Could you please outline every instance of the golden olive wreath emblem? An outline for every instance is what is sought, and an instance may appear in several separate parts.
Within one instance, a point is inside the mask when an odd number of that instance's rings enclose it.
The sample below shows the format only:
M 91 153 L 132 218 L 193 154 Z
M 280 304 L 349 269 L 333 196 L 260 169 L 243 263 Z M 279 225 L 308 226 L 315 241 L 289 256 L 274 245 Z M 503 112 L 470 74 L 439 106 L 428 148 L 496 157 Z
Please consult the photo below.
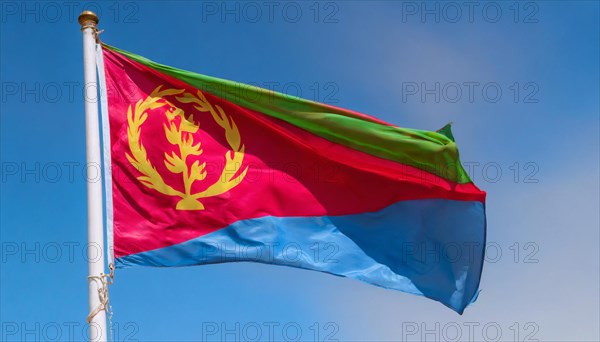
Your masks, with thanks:
M 127 134 L 130 153 L 126 155 L 128 160 L 142 175 L 136 178 L 144 185 L 165 195 L 181 197 L 175 208 L 179 210 L 203 210 L 204 206 L 199 199 L 220 195 L 229 191 L 243 180 L 248 170 L 247 166 L 240 172 L 244 156 L 244 146 L 241 141 L 240 133 L 233 119 L 218 105 L 212 106 L 202 92 L 198 90 L 196 96 L 182 89 L 169 89 L 161 90 L 162 86 L 158 86 L 147 98 L 141 99 L 134 105 L 130 105 L 127 113 L 128 125 Z M 207 177 L 206 162 L 195 161 L 189 166 L 187 162 L 188 156 L 200 156 L 203 152 L 200 141 L 194 141 L 194 135 L 200 128 L 200 124 L 195 122 L 192 114 L 186 117 L 184 111 L 165 98 L 173 95 L 179 103 L 191 103 L 195 109 L 202 113 L 210 113 L 213 119 L 224 131 L 226 140 L 230 148 L 225 154 L 225 164 L 219 180 L 207 187 L 204 191 L 192 193 L 192 185 L 196 182 L 202 181 Z M 164 125 L 165 135 L 169 143 L 177 147 L 176 151 L 170 153 L 164 152 L 164 164 L 171 173 L 182 174 L 184 189 L 180 191 L 167 184 L 148 158 L 146 149 L 140 138 L 142 126 L 148 118 L 148 111 L 168 105 L 171 107 L 165 113 L 168 122 Z

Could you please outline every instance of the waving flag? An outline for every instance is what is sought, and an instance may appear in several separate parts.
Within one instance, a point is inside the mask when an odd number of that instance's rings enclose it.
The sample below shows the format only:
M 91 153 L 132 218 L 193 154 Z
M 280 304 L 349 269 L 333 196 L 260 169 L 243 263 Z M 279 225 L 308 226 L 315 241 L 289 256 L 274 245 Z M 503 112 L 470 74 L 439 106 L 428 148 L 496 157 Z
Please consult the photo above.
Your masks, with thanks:
M 109 241 L 117 268 L 138 265 L 166 267 L 242 261 L 282 265 L 319 271 L 355 279 L 382 287 L 425 296 L 438 301 L 460 313 L 477 295 L 483 261 L 485 238 L 485 194 L 472 183 L 460 163 L 457 148 L 449 126 L 437 132 L 401 128 L 359 113 L 277 93 L 259 88 L 164 66 L 128 52 L 103 45 L 99 55 L 100 79 L 106 95 L 103 107 Z

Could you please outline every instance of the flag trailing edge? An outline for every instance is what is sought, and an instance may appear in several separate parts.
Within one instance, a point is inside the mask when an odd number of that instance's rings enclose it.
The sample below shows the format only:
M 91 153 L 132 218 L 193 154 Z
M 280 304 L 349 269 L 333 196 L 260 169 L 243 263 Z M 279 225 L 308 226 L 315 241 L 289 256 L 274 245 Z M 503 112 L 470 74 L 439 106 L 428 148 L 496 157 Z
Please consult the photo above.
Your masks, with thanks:
M 243 84 L 194 73 L 159 64 L 137 55 L 104 44 L 98 47 L 98 65 L 102 91 L 106 92 L 102 102 L 108 240 L 118 268 L 137 265 L 167 267 L 241 261 L 248 261 L 304 268 L 356 279 L 378 286 L 424 296 L 438 301 L 460 313 L 477 297 L 485 242 L 485 194 L 474 185 L 461 165 L 456 145 L 449 125 L 435 132 L 397 127 L 363 114 Z

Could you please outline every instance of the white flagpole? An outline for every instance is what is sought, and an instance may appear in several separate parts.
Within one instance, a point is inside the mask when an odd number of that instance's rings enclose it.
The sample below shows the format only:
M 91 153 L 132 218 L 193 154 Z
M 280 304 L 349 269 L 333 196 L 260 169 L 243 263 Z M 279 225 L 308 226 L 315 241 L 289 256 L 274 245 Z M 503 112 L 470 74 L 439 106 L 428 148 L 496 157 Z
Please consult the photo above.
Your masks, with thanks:
M 90 313 L 88 317 L 90 341 L 107 341 L 106 316 L 106 302 L 108 298 L 104 272 L 104 250 L 101 163 L 98 110 L 98 104 L 96 68 L 96 50 L 95 52 L 97 25 L 99 20 L 96 14 L 90 11 L 83 11 L 78 19 L 83 35 L 84 69 L 85 97 L 87 174 L 88 231 L 88 270 L 89 304 Z

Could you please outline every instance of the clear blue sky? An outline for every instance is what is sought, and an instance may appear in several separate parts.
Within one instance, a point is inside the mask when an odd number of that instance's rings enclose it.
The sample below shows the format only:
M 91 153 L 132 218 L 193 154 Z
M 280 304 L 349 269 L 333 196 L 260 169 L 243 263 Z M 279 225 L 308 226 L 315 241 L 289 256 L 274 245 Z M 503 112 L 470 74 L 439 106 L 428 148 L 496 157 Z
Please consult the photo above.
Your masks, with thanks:
M 118 271 L 110 291 L 114 313 L 115 341 L 219 340 L 228 329 L 227 340 L 252 340 L 259 332 L 262 340 L 294 340 L 299 330 L 302 340 L 387 340 L 452 339 L 460 333 L 460 340 L 509 340 L 599 340 L 599 48 L 599 4 L 593 1 L 493 2 L 456 3 L 434 2 L 264 2 L 111 1 L 86 3 L 100 14 L 101 37 L 104 42 L 168 65 L 274 89 L 368 113 L 401 126 L 435 130 L 452 121 L 461 156 L 475 182 L 488 193 L 488 253 L 479 300 L 461 316 L 431 300 L 310 271 L 246 263 L 171 269 L 136 268 Z M 76 20 L 84 2 L 0 2 L 1 147 L 1 254 L 0 291 L 2 340 L 82 340 L 86 333 L 83 323 L 88 310 L 85 259 L 86 227 L 85 148 L 81 33 Z

